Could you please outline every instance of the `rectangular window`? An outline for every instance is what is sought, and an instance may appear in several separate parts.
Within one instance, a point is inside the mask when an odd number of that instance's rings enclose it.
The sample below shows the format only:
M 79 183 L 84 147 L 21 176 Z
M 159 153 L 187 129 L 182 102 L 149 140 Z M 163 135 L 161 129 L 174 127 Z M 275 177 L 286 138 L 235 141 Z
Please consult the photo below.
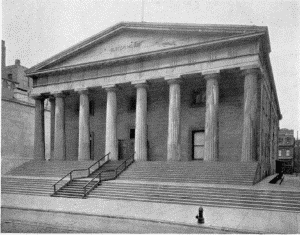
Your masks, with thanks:
M 135 139 L 135 129 L 130 129 L 130 139 Z
M 281 158 L 282 154 L 282 151 L 280 150 L 279 149 L 278 154 Z
M 89 111 L 91 116 L 94 116 L 95 102 L 94 101 L 90 101 L 89 104 Z
M 131 96 L 129 99 L 129 103 L 128 110 L 134 112 L 136 109 L 136 96 Z
M 206 94 L 204 90 L 194 90 L 191 95 L 191 105 L 192 107 L 205 106 L 206 98 Z
M 286 156 L 289 157 L 290 155 L 290 150 L 286 150 Z

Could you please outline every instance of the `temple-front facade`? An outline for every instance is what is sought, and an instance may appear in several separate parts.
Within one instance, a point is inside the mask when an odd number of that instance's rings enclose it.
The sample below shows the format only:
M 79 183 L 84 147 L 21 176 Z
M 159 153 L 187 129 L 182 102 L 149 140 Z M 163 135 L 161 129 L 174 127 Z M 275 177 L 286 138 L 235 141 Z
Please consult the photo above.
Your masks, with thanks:
M 123 159 L 135 152 L 135 161 L 193 161 L 258 162 L 260 166 L 260 175 L 263 177 L 275 172 L 275 162 L 278 150 L 277 145 L 279 122 L 281 115 L 269 57 L 270 47 L 267 27 L 231 25 L 215 25 L 140 23 L 124 22 L 107 29 L 29 69 L 26 74 L 33 79 L 33 90 L 31 95 L 35 100 L 35 158 L 41 160 L 45 159 L 44 121 L 44 100 L 49 97 L 51 105 L 51 160 L 88 160 L 98 159 L 110 151 L 110 159 Z

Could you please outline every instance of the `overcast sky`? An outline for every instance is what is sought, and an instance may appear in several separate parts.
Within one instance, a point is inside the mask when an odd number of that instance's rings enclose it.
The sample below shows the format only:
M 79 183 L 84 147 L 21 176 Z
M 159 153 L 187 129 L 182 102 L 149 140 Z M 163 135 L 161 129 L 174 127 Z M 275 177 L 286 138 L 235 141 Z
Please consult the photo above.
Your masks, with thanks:
M 240 24 L 264 26 L 268 26 L 271 44 L 271 51 L 270 55 L 280 106 L 283 118 L 280 122 L 280 128 L 286 128 L 298 130 L 300 135 L 300 27 L 300 1 L 294 0 L 289 1 L 281 0 L 235 0 L 210 1 L 202 0 L 187 0 L 183 1 L 175 0 L 144 0 L 144 21 L 149 22 L 193 23 L 206 24 Z M 2 0 L 2 38 L 6 44 L 6 65 L 14 64 L 15 59 L 20 59 L 23 66 L 30 67 L 71 46 L 121 21 L 142 21 L 142 0 Z

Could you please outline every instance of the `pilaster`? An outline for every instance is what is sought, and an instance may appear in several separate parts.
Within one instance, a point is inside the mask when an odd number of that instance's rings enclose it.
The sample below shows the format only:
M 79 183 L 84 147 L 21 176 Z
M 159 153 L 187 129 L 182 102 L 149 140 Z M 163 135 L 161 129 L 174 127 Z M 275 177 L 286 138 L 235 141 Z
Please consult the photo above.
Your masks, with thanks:
M 35 100 L 35 126 L 34 145 L 34 159 L 39 160 L 45 160 L 45 134 L 44 115 L 44 97 L 40 96 L 38 97 L 33 97 Z

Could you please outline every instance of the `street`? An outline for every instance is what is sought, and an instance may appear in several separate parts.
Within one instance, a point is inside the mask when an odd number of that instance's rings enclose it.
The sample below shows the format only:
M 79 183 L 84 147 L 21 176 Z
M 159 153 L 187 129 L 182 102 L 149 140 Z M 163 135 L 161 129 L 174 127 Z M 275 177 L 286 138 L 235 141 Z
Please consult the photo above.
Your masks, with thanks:
M 38 211 L 2 208 L 1 228 L 1 233 L 226 233 L 226 231 L 213 229 L 201 228 L 196 226 L 174 225 L 166 223 L 153 222 L 127 219 L 122 219 L 85 215 L 81 215 L 61 213 L 44 212 Z M 228 233 L 232 233 L 229 230 Z

